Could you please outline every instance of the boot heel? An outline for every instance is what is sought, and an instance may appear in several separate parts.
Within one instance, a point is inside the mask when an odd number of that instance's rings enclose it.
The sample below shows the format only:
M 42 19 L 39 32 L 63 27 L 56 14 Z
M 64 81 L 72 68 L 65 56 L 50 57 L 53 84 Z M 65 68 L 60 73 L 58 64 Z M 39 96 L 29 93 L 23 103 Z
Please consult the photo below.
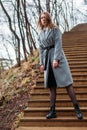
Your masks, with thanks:
M 78 104 L 74 104 L 75 112 L 78 119 L 83 119 L 83 114 L 82 114 Z
M 57 116 L 55 111 L 55 107 L 51 107 L 50 110 L 50 111 L 46 116 L 47 119 L 56 118 Z

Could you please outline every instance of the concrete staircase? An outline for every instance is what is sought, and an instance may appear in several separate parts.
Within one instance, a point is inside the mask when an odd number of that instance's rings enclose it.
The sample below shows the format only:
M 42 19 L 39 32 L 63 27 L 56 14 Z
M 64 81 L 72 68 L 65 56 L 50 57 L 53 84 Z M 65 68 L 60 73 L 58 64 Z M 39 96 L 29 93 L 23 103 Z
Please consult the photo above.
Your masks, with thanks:
M 73 84 L 77 99 L 79 103 L 81 109 L 84 116 L 83 120 L 78 120 L 75 114 L 74 110 L 73 105 L 67 93 L 65 88 L 58 88 L 57 91 L 56 109 L 57 113 L 57 118 L 53 119 L 46 119 L 45 117 L 49 110 L 49 91 L 43 87 L 43 74 L 40 75 L 37 81 L 36 86 L 33 91 L 31 95 L 31 99 L 29 102 L 29 106 L 28 108 L 24 110 L 24 116 L 20 121 L 20 127 L 16 130 L 34 130 L 32 129 L 41 130 L 46 130 L 50 128 L 50 130 L 68 130 L 66 129 L 72 130 L 73 128 L 70 127 L 74 127 L 74 129 L 75 130 L 81 129 L 86 130 L 87 128 L 87 31 L 77 31 L 75 32 L 66 32 L 63 36 L 63 48 L 67 58 L 70 65 L 71 70 L 74 81 L 74 84 Z

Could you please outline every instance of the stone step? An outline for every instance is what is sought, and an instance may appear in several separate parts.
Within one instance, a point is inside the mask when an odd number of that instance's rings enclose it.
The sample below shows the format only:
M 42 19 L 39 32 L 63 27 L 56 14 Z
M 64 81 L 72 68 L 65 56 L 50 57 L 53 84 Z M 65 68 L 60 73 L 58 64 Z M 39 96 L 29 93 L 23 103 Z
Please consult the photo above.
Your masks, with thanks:
M 19 127 L 16 129 L 14 130 L 50 130 L 48 129 L 53 130 L 87 130 L 87 127 L 32 127 L 28 126 L 30 127 Z
M 45 117 L 49 112 L 50 108 L 48 107 L 39 108 L 37 107 L 28 107 L 28 108 L 24 110 L 24 117 L 29 117 L 27 116 L 34 117 L 39 117 L 37 116 L 41 117 Z M 76 116 L 75 112 L 73 107 L 56 107 L 56 112 L 58 117 L 70 117 L 72 114 L 72 116 Z M 83 116 L 87 117 L 87 107 L 82 107 L 79 109 L 81 109 Z
M 29 103 L 29 107 L 49 107 L 50 105 L 50 99 L 37 99 L 39 100 L 35 99 L 37 100 L 30 99 Z M 63 99 L 56 99 L 56 106 L 59 107 L 72 107 L 73 105 L 71 101 L 71 99 L 65 99 L 61 98 Z M 81 107 L 85 106 L 83 107 L 87 107 L 87 98 L 83 98 L 85 99 L 78 99 L 79 104 Z
M 59 117 L 52 119 L 49 120 L 44 117 L 25 117 L 21 119 L 20 125 L 23 126 L 27 126 L 31 127 L 29 126 L 37 127 L 35 126 L 39 127 L 38 126 L 42 127 L 45 126 L 46 127 L 47 126 L 51 127 L 55 126 L 58 127 L 56 126 L 61 127 L 59 126 L 66 127 L 74 127 L 72 126 L 77 127 L 87 127 L 87 116 L 86 118 L 85 116 L 83 120 L 79 120 L 75 117 L 71 116 L 72 117 Z

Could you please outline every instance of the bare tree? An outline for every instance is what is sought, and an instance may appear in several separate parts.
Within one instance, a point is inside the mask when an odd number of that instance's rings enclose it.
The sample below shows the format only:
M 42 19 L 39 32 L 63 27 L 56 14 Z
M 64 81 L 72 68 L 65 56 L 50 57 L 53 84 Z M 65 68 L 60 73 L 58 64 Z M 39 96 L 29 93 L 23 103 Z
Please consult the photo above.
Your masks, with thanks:
M 9 25 L 9 27 L 12 33 L 17 41 L 18 49 L 18 54 L 17 61 L 19 67 L 20 65 L 20 40 L 18 36 L 12 26 L 12 23 L 11 18 L 7 12 L 1 0 L 0 0 L 0 4 L 2 8 L 8 19 Z
M 46 9 L 50 14 L 50 0 L 46 0 Z
M 33 54 L 33 48 L 36 49 L 36 46 L 31 33 L 30 26 L 31 26 L 28 20 L 28 18 L 26 10 L 26 0 L 23 1 L 23 0 L 22 1 L 22 4 L 24 12 L 25 24 L 26 32 L 27 40 L 29 47 L 29 51 L 30 49 L 31 54 Z M 30 38 L 30 42 L 29 44 L 29 40 Z M 31 46 L 30 44 L 31 42 Z
M 9 42 L 8 43 L 12 45 L 15 51 L 16 58 L 17 62 L 18 65 L 22 64 L 20 63 L 21 59 L 24 59 L 26 61 L 29 54 L 33 54 L 33 50 L 37 49 L 37 42 L 36 38 L 38 33 L 36 29 L 36 24 L 39 14 L 43 11 L 48 11 L 51 15 L 54 22 L 61 27 L 63 31 L 69 31 L 74 25 L 76 20 L 76 16 L 74 16 L 74 7 L 73 0 L 44 0 L 46 1 L 38 0 L 31 0 L 33 1 L 32 3 L 26 0 L 10 0 L 6 1 L 4 0 L 0 0 L 0 4 L 4 13 L 6 16 L 5 20 L 3 21 L 7 23 L 8 22 L 11 33 L 11 35 L 9 39 L 7 39 L 5 40 Z M 86 18 L 87 16 L 87 15 L 83 13 L 79 10 L 77 8 L 76 12 L 77 12 Z M 8 4 L 7 5 L 5 4 L 9 2 L 12 8 L 13 7 L 11 11 L 8 8 L 7 10 Z M 10 11 L 11 13 L 11 15 L 10 16 Z M 9 53 L 9 50 L 8 51 Z
M 22 14 L 21 9 L 20 5 L 21 7 L 20 3 L 21 5 L 20 0 L 17 0 L 17 11 L 18 25 L 19 29 L 22 43 L 23 47 L 24 55 L 26 62 L 27 60 L 26 52 L 25 41 L 25 36 L 23 24 L 24 23 L 24 19 L 22 15 L 19 15 Z M 21 17 L 22 16 L 22 19 Z

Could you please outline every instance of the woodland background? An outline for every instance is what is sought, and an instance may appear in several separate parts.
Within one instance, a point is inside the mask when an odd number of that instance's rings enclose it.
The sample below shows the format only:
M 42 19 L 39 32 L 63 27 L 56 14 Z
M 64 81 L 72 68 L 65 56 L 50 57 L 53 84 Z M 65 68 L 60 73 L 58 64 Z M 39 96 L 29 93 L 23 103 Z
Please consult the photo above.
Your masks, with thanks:
M 37 49 L 38 47 L 37 36 L 38 32 L 37 27 L 37 21 L 39 14 L 43 11 L 49 11 L 51 15 L 54 23 L 55 22 L 59 26 L 62 31 L 62 32 L 69 31 L 77 24 L 87 22 L 87 0 L 76 0 L 78 1 L 72 0 L 28 0 L 0 0 L 0 73 L 4 70 L 2 69 L 8 68 L 16 64 L 19 66 L 21 65 L 21 60 L 23 60 L 27 61 L 27 56 L 28 58 L 29 54 L 33 54 L 33 50 Z

